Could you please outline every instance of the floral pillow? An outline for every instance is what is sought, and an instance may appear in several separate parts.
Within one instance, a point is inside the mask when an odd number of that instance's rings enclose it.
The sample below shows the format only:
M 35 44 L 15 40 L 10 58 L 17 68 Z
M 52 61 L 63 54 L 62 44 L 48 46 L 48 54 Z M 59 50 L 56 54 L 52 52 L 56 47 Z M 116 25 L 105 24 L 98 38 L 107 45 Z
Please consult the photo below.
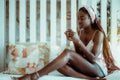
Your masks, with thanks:
M 32 73 L 36 71 L 37 71 L 43 67 L 48 63 L 49 59 L 49 51 L 50 53 L 49 48 L 49 46 L 45 43 L 35 44 L 29 43 L 21 44 L 23 43 L 19 44 L 21 43 L 14 45 L 9 45 L 8 50 L 8 71 L 9 73 L 18 74 L 27 74 Z

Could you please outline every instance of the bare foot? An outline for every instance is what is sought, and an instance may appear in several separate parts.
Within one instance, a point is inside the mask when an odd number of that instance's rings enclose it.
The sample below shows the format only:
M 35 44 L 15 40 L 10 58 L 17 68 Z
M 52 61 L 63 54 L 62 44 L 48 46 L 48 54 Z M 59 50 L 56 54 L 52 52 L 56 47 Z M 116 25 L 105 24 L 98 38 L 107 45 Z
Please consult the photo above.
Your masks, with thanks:
M 10 77 L 14 80 L 31 80 L 30 76 L 31 75 L 27 74 L 21 77 Z
M 14 77 L 11 78 L 14 80 L 37 80 L 39 78 L 39 74 L 37 73 L 33 73 L 31 74 L 27 74 L 23 76 L 18 78 Z

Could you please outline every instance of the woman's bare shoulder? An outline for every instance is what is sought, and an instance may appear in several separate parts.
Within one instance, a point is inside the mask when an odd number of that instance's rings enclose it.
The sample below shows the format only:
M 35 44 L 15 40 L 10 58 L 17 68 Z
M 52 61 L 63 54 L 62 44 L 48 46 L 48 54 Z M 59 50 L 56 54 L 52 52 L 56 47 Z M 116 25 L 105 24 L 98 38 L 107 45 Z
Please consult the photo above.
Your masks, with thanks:
M 103 40 L 104 39 L 104 35 L 103 32 L 102 32 L 98 30 L 97 31 L 94 37 L 94 40 L 98 39 Z

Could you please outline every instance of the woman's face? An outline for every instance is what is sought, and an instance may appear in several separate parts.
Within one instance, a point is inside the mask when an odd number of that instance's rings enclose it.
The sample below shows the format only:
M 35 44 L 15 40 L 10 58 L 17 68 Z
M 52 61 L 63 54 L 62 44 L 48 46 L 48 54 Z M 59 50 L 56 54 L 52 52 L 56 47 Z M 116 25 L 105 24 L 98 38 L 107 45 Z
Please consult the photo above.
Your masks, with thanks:
M 79 29 L 89 27 L 91 24 L 91 20 L 88 14 L 82 11 L 79 11 L 78 14 L 78 21 Z

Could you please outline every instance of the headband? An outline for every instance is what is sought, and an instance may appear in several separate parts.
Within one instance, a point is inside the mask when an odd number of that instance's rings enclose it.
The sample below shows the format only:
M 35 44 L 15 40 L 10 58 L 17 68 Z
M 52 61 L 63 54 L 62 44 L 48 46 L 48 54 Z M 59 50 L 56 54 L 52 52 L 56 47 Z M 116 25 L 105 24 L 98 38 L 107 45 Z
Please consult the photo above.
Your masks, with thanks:
M 94 22 L 96 17 L 95 13 L 92 8 L 92 7 L 87 6 L 83 6 L 88 12 L 92 21 L 93 24 Z

